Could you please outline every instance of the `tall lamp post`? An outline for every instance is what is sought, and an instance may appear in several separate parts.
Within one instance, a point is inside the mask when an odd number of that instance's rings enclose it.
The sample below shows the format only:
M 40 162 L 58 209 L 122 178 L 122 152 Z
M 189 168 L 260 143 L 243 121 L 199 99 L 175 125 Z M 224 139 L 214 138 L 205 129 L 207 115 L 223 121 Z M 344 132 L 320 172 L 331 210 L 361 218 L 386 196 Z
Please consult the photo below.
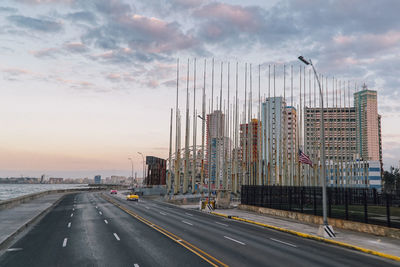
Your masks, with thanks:
M 315 76 L 317 80 L 319 88 L 320 98 L 320 114 L 321 112 L 320 121 L 321 132 L 320 136 L 322 149 L 321 150 L 322 172 L 322 195 L 323 217 L 323 234 L 332 237 L 336 236 L 335 235 L 332 229 L 328 224 L 327 215 L 327 202 L 326 179 L 326 167 L 325 144 L 325 136 L 324 113 L 324 107 L 323 94 L 319 78 L 316 71 L 311 59 L 307 60 L 302 56 L 299 56 L 298 59 L 307 65 L 311 65 Z
M 133 179 L 134 181 L 133 172 L 134 166 L 133 165 L 133 161 L 131 157 L 129 157 L 128 160 L 130 160 L 131 164 L 131 168 L 132 174 L 131 172 L 132 181 L 131 186 L 132 184 L 132 190 L 133 188 Z
M 144 155 L 140 152 L 136 152 L 142 156 L 142 163 L 143 177 L 143 182 L 145 178 L 145 169 L 144 165 L 145 167 L 144 160 Z

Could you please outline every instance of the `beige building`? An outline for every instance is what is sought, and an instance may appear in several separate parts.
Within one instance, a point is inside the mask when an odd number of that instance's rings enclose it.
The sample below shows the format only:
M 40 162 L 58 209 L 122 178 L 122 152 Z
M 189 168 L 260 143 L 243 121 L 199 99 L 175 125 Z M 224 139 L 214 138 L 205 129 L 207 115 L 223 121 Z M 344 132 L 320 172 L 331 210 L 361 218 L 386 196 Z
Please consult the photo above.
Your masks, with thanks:
M 354 155 L 356 152 L 356 135 L 355 108 L 351 107 L 341 108 L 325 108 L 324 120 L 325 124 L 325 143 L 326 159 L 332 161 L 349 161 L 353 160 Z M 304 126 L 304 139 L 305 153 L 311 156 L 312 159 L 318 159 L 320 148 L 320 108 L 305 108 Z
M 296 140 L 297 120 L 297 113 L 295 108 L 291 106 L 288 106 L 284 109 L 286 109 L 286 132 L 288 137 L 287 138 L 287 146 L 288 160 L 291 160 L 292 156 L 292 151 L 293 149 L 293 154 L 296 155 Z
M 382 161 L 381 151 L 380 128 L 380 122 L 378 113 L 377 96 L 377 91 L 369 90 L 364 83 L 363 90 L 355 93 L 354 96 L 354 104 L 356 112 L 356 116 L 357 140 L 356 149 L 359 157 L 365 160 Z

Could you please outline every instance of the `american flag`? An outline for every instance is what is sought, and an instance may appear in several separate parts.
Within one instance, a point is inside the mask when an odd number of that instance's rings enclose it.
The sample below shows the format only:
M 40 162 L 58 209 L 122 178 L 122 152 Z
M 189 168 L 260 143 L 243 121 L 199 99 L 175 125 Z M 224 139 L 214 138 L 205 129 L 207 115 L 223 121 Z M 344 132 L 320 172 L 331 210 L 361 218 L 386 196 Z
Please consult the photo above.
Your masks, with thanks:
M 309 156 L 307 156 L 303 151 L 302 153 L 301 149 L 299 149 L 299 162 L 310 165 L 312 168 L 312 164 L 313 165 L 311 160 L 310 160 Z

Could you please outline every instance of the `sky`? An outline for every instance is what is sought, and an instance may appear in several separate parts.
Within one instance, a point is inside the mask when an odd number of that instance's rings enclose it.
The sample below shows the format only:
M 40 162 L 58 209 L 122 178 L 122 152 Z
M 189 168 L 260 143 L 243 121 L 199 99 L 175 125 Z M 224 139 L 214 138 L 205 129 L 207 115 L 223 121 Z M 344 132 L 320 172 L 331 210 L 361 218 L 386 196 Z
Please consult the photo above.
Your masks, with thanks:
M 17 176 L 88 177 L 98 174 L 105 176 L 130 174 L 129 156 L 133 159 L 135 171 L 141 176 L 142 158 L 138 153 L 168 158 L 170 108 L 175 106 L 176 61 L 178 57 L 183 66 L 188 58 L 201 62 L 215 58 L 216 62 L 239 62 L 242 69 L 244 62 L 261 65 L 264 76 L 267 64 L 301 64 L 296 61 L 300 54 L 312 59 L 319 72 L 329 77 L 334 77 L 360 85 L 365 82 L 369 88 L 378 91 L 378 109 L 382 116 L 383 158 L 385 169 L 400 162 L 400 76 L 397 71 L 400 64 L 400 22 L 398 18 L 399 0 L 329 0 L 325 1 L 307 0 L 269 1 L 148 0 L 144 1 L 108 0 L 1 0 L 0 8 L 0 177 Z M 180 107 L 184 108 L 185 74 L 180 78 Z

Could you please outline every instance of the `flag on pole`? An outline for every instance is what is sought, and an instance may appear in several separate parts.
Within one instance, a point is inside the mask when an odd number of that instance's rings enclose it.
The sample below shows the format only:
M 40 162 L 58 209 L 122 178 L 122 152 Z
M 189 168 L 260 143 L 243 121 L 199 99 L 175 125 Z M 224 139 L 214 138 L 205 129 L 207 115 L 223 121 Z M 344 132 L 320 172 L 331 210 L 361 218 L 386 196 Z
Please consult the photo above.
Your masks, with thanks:
M 312 168 L 312 164 L 313 165 L 311 160 L 310 160 L 309 156 L 307 156 L 303 151 L 302 153 L 301 149 L 299 149 L 299 162 L 310 165 Z

